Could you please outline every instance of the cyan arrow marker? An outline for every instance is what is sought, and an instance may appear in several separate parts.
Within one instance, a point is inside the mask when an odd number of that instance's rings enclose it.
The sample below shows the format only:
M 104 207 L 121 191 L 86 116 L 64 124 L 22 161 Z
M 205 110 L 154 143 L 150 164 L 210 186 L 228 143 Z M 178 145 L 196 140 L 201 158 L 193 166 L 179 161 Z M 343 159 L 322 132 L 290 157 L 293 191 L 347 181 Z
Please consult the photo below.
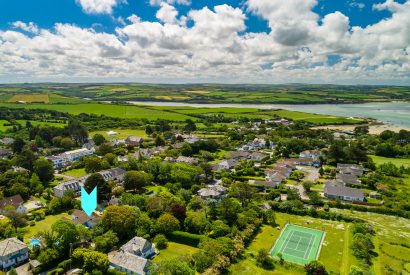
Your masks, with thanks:
M 81 206 L 85 213 L 90 217 L 95 209 L 97 208 L 97 188 L 96 186 L 90 194 L 88 194 L 86 190 L 82 187 L 81 190 Z

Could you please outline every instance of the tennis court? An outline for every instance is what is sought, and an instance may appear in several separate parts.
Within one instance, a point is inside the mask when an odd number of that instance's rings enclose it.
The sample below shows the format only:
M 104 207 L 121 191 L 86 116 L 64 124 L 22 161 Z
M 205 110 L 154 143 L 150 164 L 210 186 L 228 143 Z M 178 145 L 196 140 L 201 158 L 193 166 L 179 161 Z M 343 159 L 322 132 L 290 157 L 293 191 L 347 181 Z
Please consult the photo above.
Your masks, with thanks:
M 295 225 L 287 224 L 282 231 L 271 252 L 271 256 L 277 257 L 278 252 L 282 254 L 284 260 L 298 264 L 304 265 L 315 259 L 319 258 L 320 249 L 325 233 L 322 231 L 299 226 Z

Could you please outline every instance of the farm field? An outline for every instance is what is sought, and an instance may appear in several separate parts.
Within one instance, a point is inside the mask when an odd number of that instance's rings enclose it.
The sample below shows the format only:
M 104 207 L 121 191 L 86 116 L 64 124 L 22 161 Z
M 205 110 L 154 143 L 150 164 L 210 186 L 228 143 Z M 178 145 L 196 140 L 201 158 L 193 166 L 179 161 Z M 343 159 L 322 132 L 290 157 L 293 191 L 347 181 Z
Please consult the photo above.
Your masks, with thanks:
M 111 129 L 95 131 L 90 132 L 90 135 L 91 137 L 95 135 L 96 134 L 100 134 L 102 135 L 108 140 L 116 138 L 123 139 L 128 137 L 129 136 L 136 136 L 144 138 L 148 138 L 147 133 L 146 135 L 145 130 L 141 129 L 121 129 L 113 128 L 115 129 Z M 106 133 L 109 131 L 114 131 L 118 133 L 117 135 L 110 136 Z
M 29 103 L 47 103 L 49 102 L 49 98 L 48 94 L 17 94 L 13 96 L 8 100 L 8 101 L 12 103 L 23 101 Z
M 372 155 L 370 155 L 370 156 L 377 166 L 385 163 L 389 163 L 390 162 L 399 167 L 403 165 L 409 167 L 410 165 L 410 159 L 393 158 L 389 158 Z
M 378 257 L 373 260 L 374 263 L 372 267 L 373 274 L 401 274 L 405 269 L 405 265 L 410 262 L 410 224 L 408 219 L 374 213 L 370 213 L 353 211 L 343 211 L 343 214 L 353 216 L 364 220 L 372 224 L 376 231 L 375 243 L 376 247 L 375 252 L 378 253 Z M 333 209 L 331 211 L 340 212 L 343 210 Z
M 160 254 L 156 256 L 153 260 L 154 263 L 159 262 L 166 260 L 166 261 L 170 260 L 174 260 L 182 256 L 195 254 L 200 249 L 190 246 L 173 242 L 168 242 L 168 246 L 166 249 L 160 250 Z
M 347 274 L 351 265 L 357 265 L 357 260 L 350 254 L 349 243 L 352 237 L 350 233 L 350 228 L 348 223 L 333 221 L 322 220 L 309 217 L 298 216 L 282 213 L 276 213 L 276 221 L 282 229 L 287 222 L 309 228 L 321 230 L 326 232 L 326 234 L 320 254 L 319 260 L 323 262 L 329 271 L 339 274 Z M 249 255 L 256 255 L 259 249 L 264 248 L 270 250 L 279 236 L 281 231 L 275 228 L 268 226 L 263 226 L 260 232 L 255 238 L 246 251 L 247 258 L 231 266 L 231 271 L 235 274 L 305 274 L 303 267 L 296 265 L 285 265 L 285 267 L 278 264 L 275 265 L 275 270 L 267 271 L 256 266 L 256 260 Z
M 53 104 L 31 105 L 23 105 L 2 103 L 1 106 L 12 108 L 39 109 L 54 110 L 62 112 L 65 112 L 76 115 L 83 113 L 99 115 L 104 115 L 114 117 L 141 119 L 145 118 L 150 120 L 163 119 L 179 121 L 183 121 L 187 119 L 196 119 L 185 115 L 176 113 L 157 110 L 149 110 L 146 108 L 136 106 L 128 105 L 100 104 L 96 104 L 92 103 L 88 104 Z
M 65 125 L 66 124 L 62 123 L 50 122 L 38 121 L 30 120 L 30 122 L 33 126 L 42 125 L 46 125 L 63 128 Z M 5 124 L 9 124 L 9 122 L 5 120 L 0 120 L 0 131 L 6 131 L 7 129 L 11 129 L 14 127 L 12 126 L 5 126 Z M 21 126 L 25 127 L 27 121 L 25 120 L 19 120 L 15 121 L 18 122 Z

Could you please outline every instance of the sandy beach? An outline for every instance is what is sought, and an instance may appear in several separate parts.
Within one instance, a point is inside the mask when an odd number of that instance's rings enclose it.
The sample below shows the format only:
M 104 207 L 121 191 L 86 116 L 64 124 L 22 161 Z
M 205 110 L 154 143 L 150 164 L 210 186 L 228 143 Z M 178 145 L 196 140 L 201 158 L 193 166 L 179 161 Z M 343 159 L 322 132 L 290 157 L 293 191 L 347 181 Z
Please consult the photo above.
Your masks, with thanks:
M 410 130 L 409 128 L 398 127 L 393 125 L 385 124 L 379 124 L 375 125 L 366 125 L 369 126 L 369 133 L 372 134 L 379 134 L 384 131 L 386 130 L 390 130 L 396 132 L 398 132 L 403 129 L 408 130 Z M 310 129 L 326 129 L 333 130 L 350 131 L 348 130 L 353 131 L 355 127 L 360 126 L 364 126 L 362 125 L 326 125 L 328 126 L 323 126 L 313 127 Z

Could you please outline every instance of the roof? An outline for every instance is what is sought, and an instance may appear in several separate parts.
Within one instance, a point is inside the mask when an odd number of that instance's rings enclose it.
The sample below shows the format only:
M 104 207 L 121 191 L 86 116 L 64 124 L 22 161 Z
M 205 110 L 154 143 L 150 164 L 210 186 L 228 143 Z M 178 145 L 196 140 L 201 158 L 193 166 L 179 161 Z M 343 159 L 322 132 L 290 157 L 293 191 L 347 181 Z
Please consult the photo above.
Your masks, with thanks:
M 22 197 L 18 194 L 7 198 L 5 198 L 2 200 L 0 200 L 0 208 L 3 208 L 9 205 L 11 205 L 15 208 L 16 208 L 22 204 L 23 204 L 24 200 L 23 201 Z
M 180 156 L 175 160 L 178 162 L 182 162 L 189 163 L 191 164 L 196 162 L 196 159 L 191 157 Z
M 347 184 L 361 184 L 361 182 L 360 182 L 355 174 L 345 174 L 340 173 L 336 174 L 336 179 L 341 181 Z
M 226 192 L 226 188 L 221 185 L 217 184 L 213 185 L 209 185 L 207 188 L 203 188 L 199 190 L 198 191 L 198 195 L 202 196 L 203 197 L 217 197 L 221 195 Z
M 227 154 L 230 156 L 230 157 L 235 159 L 240 158 L 248 158 L 251 154 L 250 152 L 244 151 L 234 151 Z
M 129 136 L 124 140 L 127 142 L 135 142 L 139 143 L 143 141 L 144 139 L 141 137 L 133 136 Z
M 277 186 L 277 183 L 273 182 L 274 181 L 258 180 L 250 180 L 249 179 L 248 184 L 255 185 L 260 185 L 265 187 L 274 188 Z
M 121 250 L 137 255 L 140 255 L 143 251 L 151 248 L 153 246 L 152 245 L 149 241 L 144 238 L 136 236 L 136 237 L 133 238 L 121 247 Z
M 110 264 L 118 266 L 129 271 L 131 271 L 137 274 L 146 274 L 145 270 L 147 269 L 148 261 L 147 259 L 143 258 L 127 252 L 121 250 L 119 251 L 114 251 L 109 253 L 108 256 Z
M 19 251 L 25 249 L 27 249 L 27 245 L 18 239 L 14 237 L 12 238 L 11 238 L 0 241 L 0 256 L 7 256 L 11 254 Z
M 324 189 L 324 193 L 327 194 L 337 196 L 344 196 L 360 198 L 365 196 L 363 191 L 359 189 L 346 187 L 342 185 L 326 184 Z
M 98 217 L 93 214 L 90 218 L 84 211 L 80 210 L 77 209 L 73 211 L 72 216 L 72 221 L 77 224 L 83 224 L 90 221 L 94 221 L 99 220 L 99 217 Z

